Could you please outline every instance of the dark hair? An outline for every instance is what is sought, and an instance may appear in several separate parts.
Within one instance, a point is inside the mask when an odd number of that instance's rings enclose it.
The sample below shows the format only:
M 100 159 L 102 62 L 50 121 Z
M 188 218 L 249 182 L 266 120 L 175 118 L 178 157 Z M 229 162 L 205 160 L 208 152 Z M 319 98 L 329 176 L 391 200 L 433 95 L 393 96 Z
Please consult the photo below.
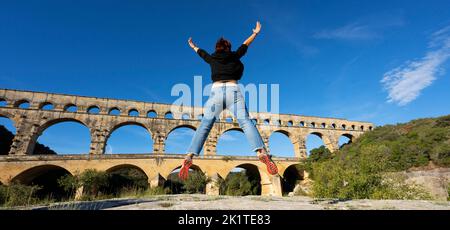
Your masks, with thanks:
M 216 52 L 230 52 L 231 50 L 231 42 L 230 42 L 224 38 L 222 37 L 217 41 L 215 49 Z

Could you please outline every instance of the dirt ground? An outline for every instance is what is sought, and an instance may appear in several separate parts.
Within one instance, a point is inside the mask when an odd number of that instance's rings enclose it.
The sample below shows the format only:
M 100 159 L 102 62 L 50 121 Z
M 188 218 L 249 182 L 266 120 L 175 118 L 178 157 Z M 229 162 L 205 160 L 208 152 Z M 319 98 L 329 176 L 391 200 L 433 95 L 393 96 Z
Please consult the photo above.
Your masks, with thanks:
M 307 197 L 266 197 L 252 196 L 240 197 L 218 196 L 194 195 L 184 195 L 172 195 L 156 196 L 151 198 L 135 199 L 118 199 L 99 201 L 58 204 L 42 207 L 36 207 L 32 209 L 48 209 L 55 210 L 64 209 L 87 210 L 450 210 L 450 202 L 446 201 L 423 201 L 401 200 L 353 200 L 347 201 L 331 200 L 317 200 Z

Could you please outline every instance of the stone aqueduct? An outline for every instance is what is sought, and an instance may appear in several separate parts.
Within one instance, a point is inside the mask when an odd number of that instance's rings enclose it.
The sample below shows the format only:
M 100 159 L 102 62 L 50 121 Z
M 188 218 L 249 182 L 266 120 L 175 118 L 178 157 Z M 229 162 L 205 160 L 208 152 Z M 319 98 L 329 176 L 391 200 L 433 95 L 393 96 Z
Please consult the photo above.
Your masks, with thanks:
M 199 125 L 202 112 L 202 107 L 181 107 L 165 104 L 59 94 L 4 89 L 0 89 L 0 117 L 9 118 L 17 129 L 9 153 L 0 155 L 0 182 L 6 184 L 15 181 L 25 182 L 48 170 L 63 169 L 72 175 L 89 168 L 108 171 L 122 167 L 136 167 L 147 175 L 151 186 L 158 186 L 181 164 L 182 154 L 165 154 L 165 142 L 169 134 L 174 130 L 181 127 L 196 129 Z M 283 114 L 277 115 L 266 113 L 250 113 L 267 146 L 271 134 L 278 132 L 286 135 L 293 144 L 295 156 L 287 158 L 274 157 L 282 177 L 287 169 L 298 163 L 299 159 L 306 158 L 306 149 L 305 142 L 308 135 L 314 134 L 320 137 L 328 149 L 334 151 L 339 148 L 338 141 L 341 136 L 345 136 L 353 140 L 373 127 L 373 123 L 336 119 Z M 256 157 L 226 157 L 216 155 L 216 145 L 219 137 L 227 131 L 240 129 L 236 120 L 225 111 L 221 114 L 221 118 L 214 126 L 204 146 L 204 155 L 196 159 L 195 166 L 211 178 L 225 178 L 233 168 L 252 166 L 258 170 L 261 180 L 261 195 L 281 195 L 280 176 L 269 176 L 264 165 L 258 161 Z M 38 137 L 50 126 L 67 121 L 77 122 L 87 127 L 91 134 L 90 152 L 85 154 L 69 155 L 32 155 Z M 131 124 L 141 126 L 149 131 L 153 140 L 153 154 L 105 154 L 106 142 L 113 131 L 123 126 Z M 206 189 L 208 194 L 218 194 L 218 190 L 211 182 Z M 23 108 L 24 102 L 29 107 Z M 116 111 L 113 116 L 112 111 Z

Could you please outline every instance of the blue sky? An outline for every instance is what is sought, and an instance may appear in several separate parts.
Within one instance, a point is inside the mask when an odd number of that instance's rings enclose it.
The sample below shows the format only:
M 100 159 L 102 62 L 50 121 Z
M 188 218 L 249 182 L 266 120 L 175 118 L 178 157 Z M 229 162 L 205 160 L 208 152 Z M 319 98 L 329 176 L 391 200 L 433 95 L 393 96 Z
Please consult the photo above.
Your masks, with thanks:
M 249 36 L 256 20 L 260 20 L 263 26 L 262 31 L 243 59 L 246 69 L 242 84 L 280 84 L 280 112 L 313 116 L 336 117 L 373 122 L 378 125 L 406 122 L 412 119 L 449 114 L 450 102 L 449 54 L 450 50 L 450 2 L 446 0 L 404 1 L 323 1 L 194 1 L 24 1 L 2 2 L 0 9 L 0 88 L 7 88 L 172 103 L 176 98 L 170 95 L 172 86 L 178 83 L 193 85 L 193 75 L 203 75 L 205 82 L 209 79 L 209 68 L 186 44 L 190 35 L 201 48 L 211 51 L 218 37 L 223 36 L 231 40 L 235 48 Z M 74 124 L 62 124 L 49 129 L 39 140 L 60 152 L 83 152 L 89 140 L 85 129 Z M 145 152 L 152 143 L 148 135 L 137 127 L 126 127 L 112 135 L 109 149 L 113 152 Z M 249 146 L 235 144 L 242 134 L 229 134 L 218 146 L 219 152 L 231 152 L 248 151 Z M 193 132 L 187 130 L 180 130 L 175 136 L 169 149 L 183 152 Z M 283 136 L 274 136 L 272 149 L 279 153 L 292 152 L 291 147 Z M 3 117 L 0 122 L 12 129 L 11 124 Z M 62 132 L 68 127 L 75 131 L 69 134 Z

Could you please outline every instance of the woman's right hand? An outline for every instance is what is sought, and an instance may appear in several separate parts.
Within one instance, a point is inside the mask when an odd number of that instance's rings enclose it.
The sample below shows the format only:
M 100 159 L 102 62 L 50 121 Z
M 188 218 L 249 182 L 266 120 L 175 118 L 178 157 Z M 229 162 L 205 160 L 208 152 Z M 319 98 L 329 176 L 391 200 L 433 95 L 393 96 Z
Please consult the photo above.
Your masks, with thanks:
M 261 25 L 259 21 L 257 21 L 255 29 L 253 29 L 253 33 L 258 34 L 259 34 L 259 33 L 261 29 Z

